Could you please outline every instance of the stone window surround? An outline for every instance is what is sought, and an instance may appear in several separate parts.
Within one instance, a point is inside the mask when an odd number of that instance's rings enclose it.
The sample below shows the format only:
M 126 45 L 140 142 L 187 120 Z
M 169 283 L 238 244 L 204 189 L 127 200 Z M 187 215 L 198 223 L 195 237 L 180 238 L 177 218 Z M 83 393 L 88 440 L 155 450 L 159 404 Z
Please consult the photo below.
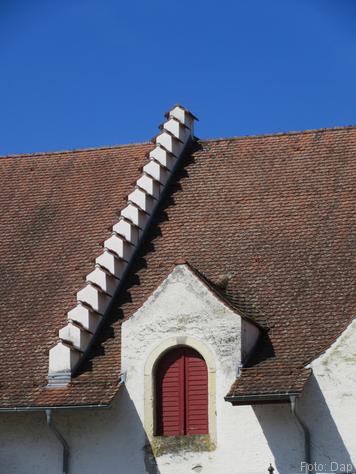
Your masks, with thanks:
M 171 349 L 181 346 L 187 346 L 192 348 L 199 352 L 203 357 L 207 365 L 208 373 L 208 409 L 210 446 L 216 446 L 216 369 L 215 358 L 211 349 L 203 342 L 197 338 L 187 335 L 185 336 L 177 336 L 166 339 L 155 347 L 146 360 L 144 371 L 144 426 L 148 440 L 152 443 L 155 438 L 155 372 L 156 364 L 163 354 Z

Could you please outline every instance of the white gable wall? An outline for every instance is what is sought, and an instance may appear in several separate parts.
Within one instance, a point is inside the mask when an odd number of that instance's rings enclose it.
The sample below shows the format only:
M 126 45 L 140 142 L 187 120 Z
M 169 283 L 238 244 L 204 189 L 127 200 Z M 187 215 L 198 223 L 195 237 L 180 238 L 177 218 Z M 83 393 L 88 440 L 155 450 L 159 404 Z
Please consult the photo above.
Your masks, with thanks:
M 307 385 L 300 406 L 305 421 L 310 426 L 313 461 L 320 464 L 329 465 L 333 461 L 334 467 L 353 464 L 354 468 L 352 472 L 356 472 L 356 320 L 354 320 L 329 349 L 309 365 L 313 371 L 313 375 Z
M 236 370 L 241 358 L 241 318 L 213 295 L 202 282 L 184 266 L 178 266 L 138 311 L 123 324 L 122 359 L 123 370 L 127 370 L 127 379 L 110 409 L 85 411 L 64 411 L 54 414 L 54 420 L 71 448 L 70 474 L 157 474 L 176 474 L 200 472 L 204 474 L 266 474 L 270 461 L 276 469 L 275 474 L 300 473 L 300 463 L 303 458 L 303 438 L 290 412 L 289 405 L 233 406 L 223 400 L 236 374 Z M 216 403 L 217 445 L 215 450 L 207 452 L 181 452 L 157 457 L 158 471 L 149 450 L 145 449 L 146 441 L 144 425 L 144 368 L 148 357 L 161 342 L 177 336 L 187 336 L 200 340 L 216 358 Z M 312 441 L 312 461 L 320 462 L 332 472 L 341 472 L 341 465 L 356 463 L 356 444 L 355 411 L 356 381 L 355 364 L 356 330 L 354 322 L 331 348 L 312 364 L 314 375 L 297 405 L 299 413 L 310 428 Z M 44 413 L 30 414 L 0 414 L 0 471 L 9 474 L 55 474 L 61 472 L 61 446 L 47 426 Z M 250 347 L 254 344 L 250 338 L 251 332 L 248 339 Z
M 214 355 L 216 366 L 216 402 L 217 446 L 215 450 L 208 452 L 189 453 L 185 452 L 167 454 L 157 457 L 159 472 L 163 474 L 190 472 L 196 466 L 201 465 L 204 473 L 265 473 L 270 462 L 274 463 L 274 458 L 254 410 L 251 406 L 235 407 L 223 400 L 227 393 L 241 363 L 241 347 L 242 319 L 219 299 L 184 265 L 179 265 L 174 270 L 139 310 L 122 325 L 122 369 L 127 372 L 126 387 L 143 425 L 145 424 L 144 413 L 144 400 L 149 394 L 145 394 L 143 381 L 145 364 L 150 355 L 161 342 L 171 338 L 186 336 L 199 339 Z M 296 428 L 287 407 L 263 407 L 269 413 L 276 413 L 283 428 L 283 437 L 288 436 L 288 432 L 295 434 Z M 255 344 L 257 336 L 254 326 L 244 321 L 244 331 L 246 335 L 245 351 Z M 286 451 L 290 465 L 296 465 L 302 449 L 301 443 L 297 441 L 294 454 Z

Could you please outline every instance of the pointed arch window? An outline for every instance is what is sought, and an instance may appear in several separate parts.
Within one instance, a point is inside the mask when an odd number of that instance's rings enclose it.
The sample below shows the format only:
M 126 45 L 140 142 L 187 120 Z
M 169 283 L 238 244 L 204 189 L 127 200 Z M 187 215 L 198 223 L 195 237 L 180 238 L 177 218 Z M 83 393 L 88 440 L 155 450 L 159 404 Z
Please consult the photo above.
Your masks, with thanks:
M 179 346 L 165 353 L 158 362 L 156 369 L 156 384 L 155 388 L 156 410 L 156 435 L 163 436 L 196 435 L 208 434 L 209 430 L 208 409 L 208 369 L 205 361 L 199 352 L 189 347 Z

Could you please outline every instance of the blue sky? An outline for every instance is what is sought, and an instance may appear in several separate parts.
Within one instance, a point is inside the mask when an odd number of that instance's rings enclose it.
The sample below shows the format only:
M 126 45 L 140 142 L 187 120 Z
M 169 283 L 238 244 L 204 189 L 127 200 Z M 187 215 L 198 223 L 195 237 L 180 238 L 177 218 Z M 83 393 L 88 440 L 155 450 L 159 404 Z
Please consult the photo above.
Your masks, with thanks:
M 200 138 L 244 135 L 356 124 L 356 0 L 178 0 L 124 1 L 112 0 L 0 0 L 0 154 L 68 149 L 145 141 L 155 135 L 164 112 L 175 103 L 181 103 L 191 109 L 200 119 L 196 132 Z

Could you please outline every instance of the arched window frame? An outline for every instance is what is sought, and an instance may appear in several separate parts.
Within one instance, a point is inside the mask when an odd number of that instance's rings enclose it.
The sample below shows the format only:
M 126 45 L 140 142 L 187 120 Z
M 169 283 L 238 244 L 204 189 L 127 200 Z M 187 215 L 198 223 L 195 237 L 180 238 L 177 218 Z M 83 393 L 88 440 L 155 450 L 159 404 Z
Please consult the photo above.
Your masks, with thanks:
M 155 396 L 155 369 L 157 363 L 166 352 L 176 347 L 183 346 L 191 347 L 201 354 L 206 363 L 208 371 L 208 398 L 209 436 L 212 444 L 216 446 L 216 369 L 215 358 L 210 348 L 203 342 L 197 338 L 189 336 L 172 337 L 163 341 L 151 352 L 146 361 L 144 372 L 144 425 L 147 437 L 151 442 L 154 438 L 156 420 L 155 419 L 156 412 L 155 407 L 156 403 Z

